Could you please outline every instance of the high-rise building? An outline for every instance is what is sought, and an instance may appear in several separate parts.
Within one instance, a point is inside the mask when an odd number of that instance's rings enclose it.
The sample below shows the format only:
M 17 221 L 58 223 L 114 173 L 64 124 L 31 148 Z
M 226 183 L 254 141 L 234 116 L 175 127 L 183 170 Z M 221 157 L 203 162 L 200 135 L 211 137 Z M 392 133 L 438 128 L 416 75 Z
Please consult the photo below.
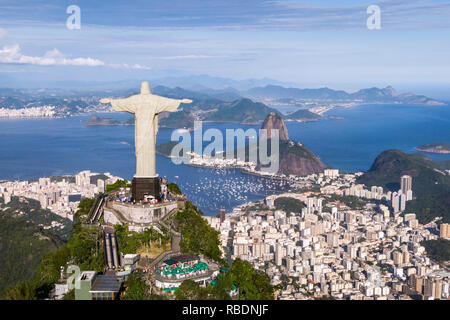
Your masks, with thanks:
M 105 180 L 99 179 L 97 181 L 97 185 L 99 192 L 102 192 L 102 194 L 105 190 Z
M 395 251 L 393 254 L 393 260 L 395 265 L 398 265 L 403 263 L 403 253 L 401 252 Z
M 400 211 L 400 197 L 395 191 L 392 195 L 392 204 L 391 204 L 393 208 L 394 213 L 396 213 Z
M 223 223 L 225 219 L 225 215 L 226 211 L 225 209 L 220 209 L 219 215 L 220 223 Z
M 450 238 L 450 224 L 446 223 L 444 223 L 440 225 L 440 237 L 443 238 Z
M 4 193 L 3 194 L 3 198 L 4 204 L 8 204 L 11 200 L 11 196 L 10 193 L 6 192 Z
M 328 245 L 333 247 L 337 247 L 339 244 L 339 235 L 336 233 L 329 233 L 326 235 L 327 243 Z
M 406 194 L 402 194 L 404 193 L 400 194 L 399 203 L 400 207 L 400 211 L 404 211 L 406 208 L 406 204 L 407 198 Z
M 440 299 L 441 297 L 441 277 L 431 277 L 433 278 L 429 278 L 425 279 L 424 284 L 424 295 L 427 297 L 432 297 L 435 299 Z
M 282 264 L 283 252 L 283 248 L 281 244 L 279 243 L 276 244 L 275 255 L 276 265 L 281 266 Z
M 401 178 L 401 190 L 403 194 L 407 195 L 407 192 L 410 190 L 412 190 L 412 177 L 408 175 L 403 175 Z

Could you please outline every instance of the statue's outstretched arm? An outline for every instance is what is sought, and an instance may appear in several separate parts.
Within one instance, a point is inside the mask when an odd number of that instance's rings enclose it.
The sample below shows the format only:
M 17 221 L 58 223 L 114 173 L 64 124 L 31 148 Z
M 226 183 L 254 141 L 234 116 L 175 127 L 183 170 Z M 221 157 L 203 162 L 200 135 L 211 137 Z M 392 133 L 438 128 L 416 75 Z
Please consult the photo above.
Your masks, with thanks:
M 105 98 L 100 100 L 101 103 L 110 103 L 112 106 L 114 110 L 114 111 L 123 112 L 135 113 L 135 110 L 127 100 L 128 99 L 111 99 Z
M 161 98 L 158 102 L 156 113 L 167 112 L 176 112 L 178 107 L 181 103 L 192 103 L 192 100 L 188 99 L 172 99 L 168 98 L 160 97 Z

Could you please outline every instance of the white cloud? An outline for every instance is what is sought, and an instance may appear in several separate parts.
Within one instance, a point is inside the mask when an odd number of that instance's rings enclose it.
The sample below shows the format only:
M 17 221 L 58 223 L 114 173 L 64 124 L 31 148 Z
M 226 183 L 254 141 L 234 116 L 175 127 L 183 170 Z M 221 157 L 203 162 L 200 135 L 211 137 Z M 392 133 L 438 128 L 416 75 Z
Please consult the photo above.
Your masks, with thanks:
M 4 29 L 0 28 L 0 38 L 4 37 L 7 33 L 8 32 Z
M 125 68 L 135 69 L 142 70 L 150 70 L 151 68 L 147 66 L 139 64 L 127 65 L 129 64 L 122 64 L 121 66 Z
M 0 63 L 30 64 L 46 66 L 61 65 L 84 66 L 102 66 L 106 64 L 102 61 L 97 59 L 89 58 L 66 58 L 58 49 L 54 49 L 45 53 L 44 56 L 28 56 L 21 53 L 20 46 L 17 44 L 10 46 L 4 46 L 0 51 Z

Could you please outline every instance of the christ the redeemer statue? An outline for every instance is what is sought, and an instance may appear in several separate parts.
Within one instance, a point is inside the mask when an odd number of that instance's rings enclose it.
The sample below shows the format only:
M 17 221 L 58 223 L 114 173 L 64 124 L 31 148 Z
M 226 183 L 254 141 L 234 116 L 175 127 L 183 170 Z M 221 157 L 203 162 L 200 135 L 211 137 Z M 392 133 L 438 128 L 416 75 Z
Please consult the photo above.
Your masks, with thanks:
M 115 111 L 122 112 L 128 112 L 134 114 L 135 118 L 135 143 L 136 165 L 136 171 L 135 179 L 148 178 L 157 178 L 156 168 L 155 151 L 156 137 L 158 130 L 158 114 L 164 112 L 175 112 L 181 103 L 192 103 L 191 99 L 172 99 L 151 94 L 149 84 L 146 80 L 141 83 L 141 90 L 140 94 L 135 95 L 122 99 L 101 99 L 100 103 L 110 103 Z

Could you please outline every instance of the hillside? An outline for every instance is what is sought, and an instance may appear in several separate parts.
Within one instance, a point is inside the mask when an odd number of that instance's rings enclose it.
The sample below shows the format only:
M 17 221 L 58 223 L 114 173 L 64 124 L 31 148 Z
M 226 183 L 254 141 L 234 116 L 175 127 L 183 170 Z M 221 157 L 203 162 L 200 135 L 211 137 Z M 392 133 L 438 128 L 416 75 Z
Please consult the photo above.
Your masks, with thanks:
M 320 119 L 321 117 L 320 115 L 304 109 L 301 109 L 297 111 L 287 115 L 285 118 L 290 120 L 305 121 L 311 121 Z
M 122 123 L 112 118 L 103 118 L 96 116 L 98 115 L 94 115 L 84 124 L 87 126 L 112 126 L 119 125 Z
M 291 174 L 300 176 L 304 176 L 312 174 L 317 174 L 323 172 L 327 167 L 315 154 L 302 144 L 298 142 L 290 141 L 280 141 L 280 163 L 279 172 L 287 175 Z
M 330 101 L 334 102 L 339 101 L 367 103 L 398 103 L 407 104 L 430 105 L 445 105 L 441 102 L 421 95 L 416 95 L 411 93 L 399 94 L 390 86 L 383 88 L 372 88 L 362 89 L 353 93 L 349 93 L 342 90 L 335 90 L 328 88 L 309 89 L 287 88 L 276 85 L 268 85 L 266 86 L 253 88 L 242 93 L 242 95 L 251 98 L 266 98 L 280 100 L 291 99 L 301 101 L 301 100 Z
M 413 183 L 412 187 L 414 195 L 417 199 L 407 202 L 406 211 L 416 213 L 418 218 L 421 223 L 427 222 L 431 220 L 435 217 L 442 216 L 444 221 L 450 222 L 450 176 L 445 171 L 448 167 L 448 162 L 440 162 L 434 161 L 422 154 L 407 154 L 397 150 L 388 150 L 383 152 L 378 156 L 369 170 L 357 180 L 357 183 L 362 183 L 368 186 L 378 185 L 392 191 L 397 191 L 400 187 L 400 177 L 406 174 L 413 177 Z
M 264 120 L 268 114 L 273 113 L 279 113 L 275 109 L 267 107 L 265 104 L 253 101 L 245 98 L 229 103 L 225 103 L 218 108 L 215 112 L 208 113 L 204 116 L 203 120 L 210 121 L 222 121 L 231 122 L 248 123 L 246 124 L 254 123 L 258 123 Z
M 159 123 L 160 127 L 173 128 L 193 128 L 194 124 L 195 118 L 192 112 L 188 110 L 181 110 L 181 111 L 169 113 L 165 116 L 164 117 L 160 117 Z
M 19 281 L 30 280 L 34 277 L 36 268 L 40 263 L 44 255 L 50 252 L 53 252 L 64 243 L 60 239 L 49 232 L 43 230 L 35 224 L 3 214 L 0 214 L 0 221 L 0 297 L 6 288 L 14 285 Z
M 52 221 L 59 223 L 62 227 L 51 227 L 48 231 L 66 241 L 69 237 L 72 224 L 70 220 L 57 215 L 51 211 L 46 209 L 42 209 L 39 202 L 33 199 L 12 196 L 11 202 L 4 206 L 2 199 L 0 198 L 1 215 L 13 218 L 17 221 L 25 221 L 36 225 L 40 227 L 51 226 Z
M 450 191 L 450 176 L 446 174 L 443 167 L 443 163 L 436 162 L 422 154 L 407 154 L 397 150 L 388 150 L 383 152 L 377 157 L 369 170 L 357 180 L 358 183 L 363 183 L 368 186 L 375 185 L 382 186 L 392 191 L 397 191 L 400 186 L 400 177 L 405 174 L 413 177 L 413 192 L 418 196 L 443 194 Z
M 279 168 L 278 173 L 282 173 L 287 175 L 294 174 L 292 175 L 304 176 L 322 172 L 327 166 L 312 152 L 309 149 L 299 142 L 289 140 L 288 132 L 284 121 L 279 115 L 272 113 L 267 116 L 262 126 L 262 129 L 270 130 L 271 129 L 277 129 L 280 131 L 279 152 Z M 268 154 L 271 154 L 271 144 L 269 138 L 267 142 L 268 150 Z M 263 170 L 264 166 L 258 163 L 256 170 Z

